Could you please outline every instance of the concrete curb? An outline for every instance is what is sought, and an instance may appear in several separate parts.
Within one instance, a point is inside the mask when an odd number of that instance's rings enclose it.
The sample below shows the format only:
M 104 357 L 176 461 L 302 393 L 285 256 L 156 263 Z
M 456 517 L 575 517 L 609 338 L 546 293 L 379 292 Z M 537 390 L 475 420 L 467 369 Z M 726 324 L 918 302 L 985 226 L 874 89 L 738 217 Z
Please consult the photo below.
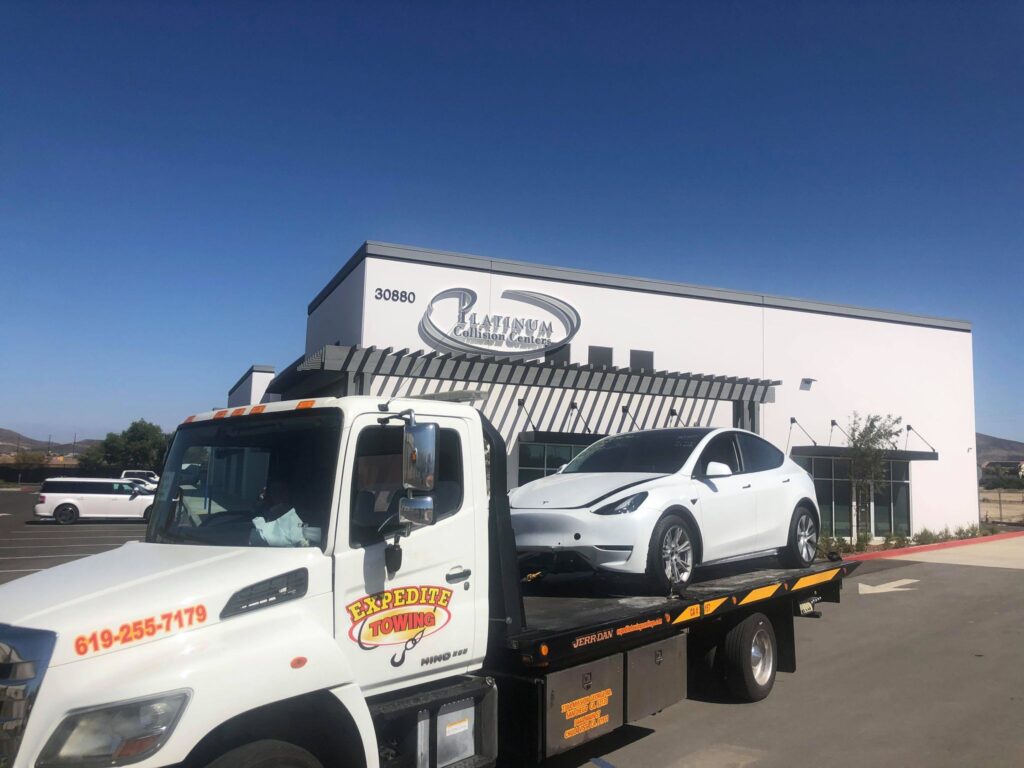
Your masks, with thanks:
M 1024 536 L 1024 531 L 1018 532 L 1009 532 L 973 538 L 938 543 L 856 554 L 845 555 L 842 560 L 861 561 L 896 557 L 937 550 L 1019 537 Z

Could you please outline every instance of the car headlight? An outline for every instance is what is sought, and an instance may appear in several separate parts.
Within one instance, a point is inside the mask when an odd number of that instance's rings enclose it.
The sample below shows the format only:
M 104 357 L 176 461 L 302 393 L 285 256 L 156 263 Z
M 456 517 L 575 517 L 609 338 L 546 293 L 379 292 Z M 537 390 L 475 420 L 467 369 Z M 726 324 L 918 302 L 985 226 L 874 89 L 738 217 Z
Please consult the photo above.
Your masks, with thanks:
M 635 511 L 646 499 L 649 493 L 645 492 L 641 492 L 600 508 L 593 510 L 594 514 L 604 515 L 621 514 Z
M 76 766 L 119 766 L 144 760 L 160 749 L 171 735 L 189 699 L 190 691 L 178 691 L 166 694 L 80 710 L 70 713 L 60 724 L 47 742 L 36 763 L 37 768 Z

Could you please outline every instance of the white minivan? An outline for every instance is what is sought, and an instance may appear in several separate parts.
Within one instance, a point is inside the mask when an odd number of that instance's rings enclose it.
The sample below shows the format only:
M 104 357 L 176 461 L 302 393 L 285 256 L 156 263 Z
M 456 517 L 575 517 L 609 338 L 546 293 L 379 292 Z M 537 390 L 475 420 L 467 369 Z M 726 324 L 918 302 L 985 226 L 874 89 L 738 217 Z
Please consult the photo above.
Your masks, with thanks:
M 33 512 L 37 518 L 53 519 L 62 524 L 71 524 L 79 519 L 94 518 L 126 518 L 147 520 L 153 503 L 153 495 L 131 480 L 104 478 L 67 478 L 60 477 L 44 480 Z

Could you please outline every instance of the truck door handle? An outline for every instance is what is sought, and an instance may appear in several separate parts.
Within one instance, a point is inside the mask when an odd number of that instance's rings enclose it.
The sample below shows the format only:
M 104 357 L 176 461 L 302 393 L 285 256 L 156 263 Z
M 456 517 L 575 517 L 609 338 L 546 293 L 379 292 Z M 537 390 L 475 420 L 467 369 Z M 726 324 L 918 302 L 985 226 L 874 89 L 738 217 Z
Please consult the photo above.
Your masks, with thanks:
M 747 489 L 751 488 L 751 484 L 747 484 L 742 486 L 742 489 Z
M 447 573 L 445 578 L 448 583 L 452 584 L 464 581 L 470 577 L 471 573 L 471 569 L 453 569 Z
M 790 478 L 787 478 L 782 480 L 782 483 L 788 483 L 790 482 Z

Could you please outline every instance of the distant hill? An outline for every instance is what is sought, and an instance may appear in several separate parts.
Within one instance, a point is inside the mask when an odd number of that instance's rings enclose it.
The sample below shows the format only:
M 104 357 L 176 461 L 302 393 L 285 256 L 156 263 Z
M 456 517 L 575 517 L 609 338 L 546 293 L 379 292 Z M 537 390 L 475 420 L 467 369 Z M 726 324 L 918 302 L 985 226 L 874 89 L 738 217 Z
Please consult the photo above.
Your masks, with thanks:
M 30 438 L 11 430 L 0 428 L 0 453 L 14 453 L 20 444 L 21 450 L 38 451 L 45 451 L 47 447 L 47 441 Z M 55 455 L 65 455 L 71 453 L 73 449 L 79 454 L 86 448 L 101 441 L 94 439 L 81 439 L 76 444 L 70 443 L 54 443 L 50 445 L 50 451 Z
M 977 446 L 977 464 L 982 465 L 990 461 L 1024 461 L 1024 443 L 990 436 L 978 432 L 976 436 Z

